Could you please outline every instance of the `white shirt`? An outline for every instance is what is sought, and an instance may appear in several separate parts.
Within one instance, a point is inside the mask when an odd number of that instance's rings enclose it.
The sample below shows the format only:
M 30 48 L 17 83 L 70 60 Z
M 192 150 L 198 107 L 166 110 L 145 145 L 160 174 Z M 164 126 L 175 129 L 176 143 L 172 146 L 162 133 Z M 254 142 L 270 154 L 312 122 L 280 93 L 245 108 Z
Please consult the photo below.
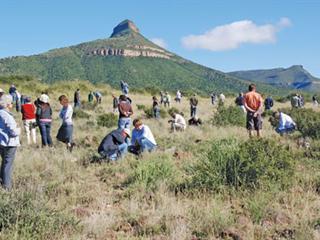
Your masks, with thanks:
M 177 91 L 176 96 L 176 98 L 181 99 L 181 92 L 179 91 Z
M 279 127 L 277 128 L 281 129 L 279 130 L 289 128 L 296 124 L 290 116 L 281 112 L 280 114 Z
M 186 128 L 186 122 L 184 118 L 179 114 L 176 114 L 174 122 L 178 124 L 183 125 L 184 129 Z
M 135 144 L 135 142 L 141 140 L 139 139 L 145 138 L 151 142 L 152 144 L 157 145 L 157 144 L 153 135 L 149 127 L 148 126 L 143 124 L 140 129 L 138 129 L 134 128 L 132 132 L 132 136 L 131 141 L 132 144 Z

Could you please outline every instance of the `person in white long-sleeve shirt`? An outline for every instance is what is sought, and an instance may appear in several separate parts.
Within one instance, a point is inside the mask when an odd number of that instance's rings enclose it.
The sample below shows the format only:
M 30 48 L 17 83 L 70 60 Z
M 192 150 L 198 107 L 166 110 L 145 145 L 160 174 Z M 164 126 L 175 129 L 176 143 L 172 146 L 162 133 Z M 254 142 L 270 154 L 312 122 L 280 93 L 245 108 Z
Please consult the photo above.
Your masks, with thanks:
M 73 120 L 72 122 L 73 109 L 69 102 L 68 98 L 64 95 L 59 96 L 59 101 L 62 106 L 59 116 L 62 120 L 62 124 L 58 131 L 57 138 L 60 141 L 66 143 L 68 149 L 69 149 L 71 152 L 74 145 L 72 137 L 73 135 Z
M 157 146 L 157 144 L 153 135 L 149 127 L 142 122 L 141 119 L 135 119 L 133 122 L 134 128 L 132 132 L 131 141 L 131 146 L 129 146 L 129 152 L 133 153 L 138 155 L 145 151 L 150 151 L 148 152 L 155 150 Z
M 19 136 L 21 131 L 13 117 L 10 112 L 13 106 L 13 100 L 11 95 L 3 95 L 0 99 L 0 153 L 2 160 L 0 176 L 1 184 L 4 189 L 10 190 L 11 186 L 11 177 L 13 161 L 14 161 L 17 148 L 20 144 Z
M 183 116 L 177 113 L 172 112 L 171 116 L 173 119 L 168 121 L 170 124 L 171 122 L 171 130 L 174 131 L 184 131 L 186 128 L 186 121 Z
M 279 112 L 274 112 L 273 115 L 279 122 L 277 129 L 276 127 L 276 132 L 280 134 L 281 135 L 292 132 L 296 129 L 296 124 L 290 116 L 282 112 L 278 111 Z

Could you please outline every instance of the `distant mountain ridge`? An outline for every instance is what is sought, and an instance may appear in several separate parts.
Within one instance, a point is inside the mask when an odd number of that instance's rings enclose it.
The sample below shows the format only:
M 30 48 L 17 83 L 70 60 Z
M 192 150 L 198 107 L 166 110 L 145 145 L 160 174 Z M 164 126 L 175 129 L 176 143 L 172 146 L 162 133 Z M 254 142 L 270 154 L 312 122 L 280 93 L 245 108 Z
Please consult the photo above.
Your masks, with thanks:
M 237 71 L 233 72 L 229 72 L 228 74 L 233 76 L 239 78 L 266 84 L 272 85 L 278 87 L 282 87 L 294 89 L 300 89 L 304 90 L 313 91 L 320 90 L 320 79 L 313 76 L 306 70 L 304 69 L 302 65 L 294 65 L 288 68 L 280 68 L 260 70 Z
M 93 83 L 106 83 L 114 87 L 118 87 L 120 80 L 126 80 L 132 88 L 149 88 L 175 91 L 179 89 L 183 91 L 208 93 L 213 91 L 218 92 L 237 92 L 246 90 L 249 82 L 213 69 L 194 63 L 164 49 L 150 41 L 141 34 L 137 26 L 130 20 L 123 21 L 114 28 L 110 38 L 95 40 L 68 47 L 51 50 L 41 54 L 29 56 L 22 56 L 0 59 L 0 75 L 26 75 L 35 77 L 47 83 L 53 83 L 58 81 L 82 79 L 87 80 Z M 265 84 L 260 84 L 260 89 L 266 92 L 279 93 L 280 90 L 269 86 Z

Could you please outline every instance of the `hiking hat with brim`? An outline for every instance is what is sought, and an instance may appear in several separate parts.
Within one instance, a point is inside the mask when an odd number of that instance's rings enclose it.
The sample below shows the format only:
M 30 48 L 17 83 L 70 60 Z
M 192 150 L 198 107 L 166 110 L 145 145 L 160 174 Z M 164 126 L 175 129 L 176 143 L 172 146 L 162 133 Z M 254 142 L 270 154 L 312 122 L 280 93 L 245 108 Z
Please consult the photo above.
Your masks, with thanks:
M 44 103 L 48 103 L 49 101 L 49 96 L 45 94 L 42 94 L 39 99 L 40 101 Z
M 8 108 L 6 107 L 10 104 L 12 104 L 12 96 L 10 95 L 3 95 L 0 99 L 0 108 Z
M 131 137 L 130 130 L 130 129 L 125 128 L 123 131 L 126 133 L 129 138 Z

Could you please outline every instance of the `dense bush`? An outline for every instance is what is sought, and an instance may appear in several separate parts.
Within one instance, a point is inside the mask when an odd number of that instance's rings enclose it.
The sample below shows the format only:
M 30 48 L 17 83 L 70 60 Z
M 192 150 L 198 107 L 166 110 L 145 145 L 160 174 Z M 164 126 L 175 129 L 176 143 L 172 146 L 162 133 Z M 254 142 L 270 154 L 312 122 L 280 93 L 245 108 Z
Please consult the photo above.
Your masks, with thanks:
M 270 184 L 278 184 L 283 187 L 289 184 L 293 171 L 293 158 L 290 152 L 286 149 L 272 140 L 267 139 L 251 140 L 241 143 L 235 140 L 223 140 L 212 143 L 211 148 L 199 162 L 190 169 L 193 176 L 189 186 L 204 190 L 218 190 L 225 186 L 248 188 L 252 189 L 260 187 L 262 185 L 267 186 Z
M 245 126 L 246 119 L 245 115 L 243 111 L 240 107 L 234 106 L 230 106 L 227 108 L 219 105 L 217 113 L 214 116 L 212 121 L 214 125 L 221 126 L 231 125 L 236 126 Z
M 320 139 L 320 113 L 316 112 L 311 109 L 302 108 L 298 109 L 294 108 L 294 109 L 285 108 L 287 109 L 281 109 L 279 110 L 287 114 L 292 117 L 292 119 L 296 122 L 298 130 L 301 132 L 304 137 L 310 137 L 316 139 Z
M 177 108 L 173 107 L 172 107 L 168 109 L 168 114 L 171 115 L 173 113 L 180 113 L 180 112 Z
M 2 193 L 0 196 L 0 236 L 7 236 L 6 240 L 14 237 L 16 239 L 60 239 L 64 233 L 76 228 L 77 224 L 76 220 L 74 218 L 47 207 L 45 201 L 42 199 L 37 199 L 35 194 L 23 192 L 15 193 Z
M 75 109 L 73 113 L 73 118 L 78 119 L 83 118 L 88 119 L 90 116 L 90 114 L 89 114 L 84 111 L 80 109 Z
M 176 176 L 175 172 L 175 167 L 169 159 L 165 157 L 155 158 L 151 160 L 141 162 L 137 165 L 132 174 L 127 181 L 130 184 L 136 184 L 143 187 L 148 190 L 155 190 L 160 184 L 164 182 L 164 183 L 173 184 L 174 180 Z
M 108 114 L 103 114 L 99 116 L 98 116 L 97 120 L 97 124 L 100 126 L 106 127 L 109 128 L 116 126 L 118 121 L 118 116 L 112 113 L 106 113 Z

